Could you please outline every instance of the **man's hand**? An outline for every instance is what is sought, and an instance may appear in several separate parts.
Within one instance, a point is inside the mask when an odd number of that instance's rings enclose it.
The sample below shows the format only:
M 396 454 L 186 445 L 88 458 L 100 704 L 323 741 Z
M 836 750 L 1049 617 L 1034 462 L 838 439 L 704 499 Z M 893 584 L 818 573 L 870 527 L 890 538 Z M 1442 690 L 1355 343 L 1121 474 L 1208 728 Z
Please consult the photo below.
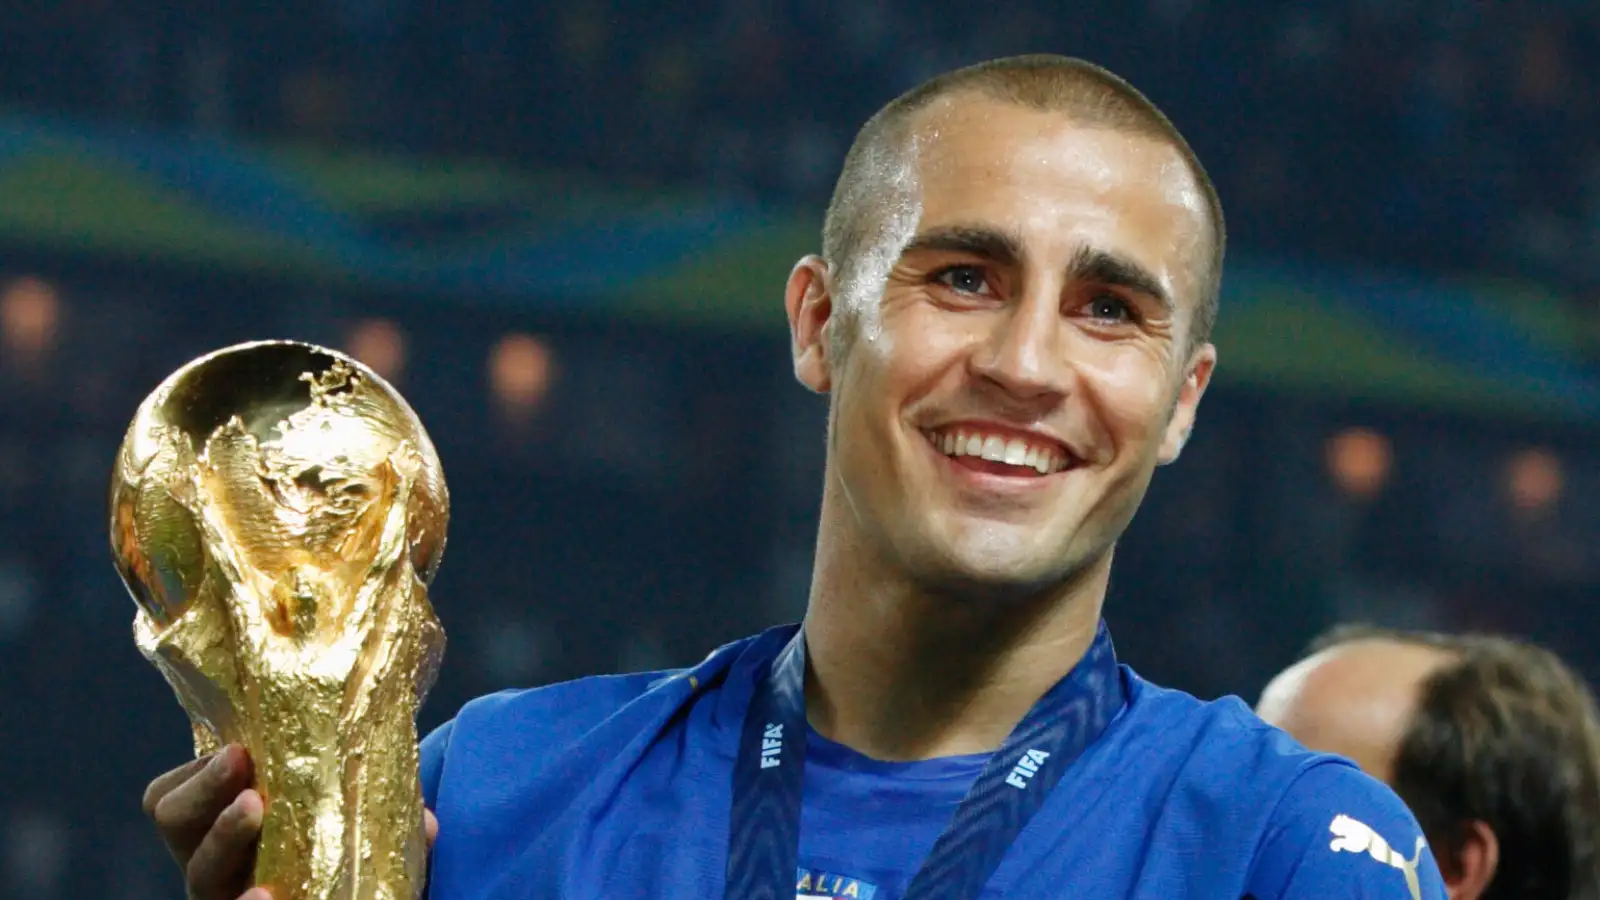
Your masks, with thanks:
M 147 788 L 143 800 L 144 811 L 154 821 L 169 850 L 184 872 L 189 900 L 273 900 L 267 887 L 249 887 L 263 811 L 261 796 L 250 788 L 252 769 L 247 751 L 237 745 L 230 745 L 215 753 L 189 762 L 154 779 Z M 425 828 L 429 849 L 437 836 L 438 823 L 431 811 L 425 811 Z

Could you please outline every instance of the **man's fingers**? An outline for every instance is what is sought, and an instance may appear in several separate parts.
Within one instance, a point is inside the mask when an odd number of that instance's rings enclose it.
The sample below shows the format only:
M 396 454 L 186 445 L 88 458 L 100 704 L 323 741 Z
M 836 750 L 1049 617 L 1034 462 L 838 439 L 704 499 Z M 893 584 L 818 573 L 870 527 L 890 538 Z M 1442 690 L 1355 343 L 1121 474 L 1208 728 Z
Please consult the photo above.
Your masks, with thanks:
M 274 900 L 269 888 L 257 886 L 252 888 L 239 897 L 238 900 Z
M 248 881 L 253 862 L 253 846 L 259 834 L 263 810 L 262 798 L 253 790 L 244 790 L 223 810 L 194 851 L 185 871 L 191 898 L 234 896 Z
M 210 830 L 220 814 L 229 807 L 250 784 L 251 768 L 248 754 L 240 747 L 231 745 L 215 753 L 211 760 L 182 783 L 170 790 L 154 804 L 152 816 L 171 850 L 183 862 Z
M 142 808 L 147 816 L 154 817 L 157 805 L 164 797 L 210 763 L 215 754 L 207 754 L 160 775 L 148 785 L 142 800 Z
M 437 818 L 432 811 L 424 809 L 424 816 L 426 841 L 430 851 L 437 838 L 439 827 Z

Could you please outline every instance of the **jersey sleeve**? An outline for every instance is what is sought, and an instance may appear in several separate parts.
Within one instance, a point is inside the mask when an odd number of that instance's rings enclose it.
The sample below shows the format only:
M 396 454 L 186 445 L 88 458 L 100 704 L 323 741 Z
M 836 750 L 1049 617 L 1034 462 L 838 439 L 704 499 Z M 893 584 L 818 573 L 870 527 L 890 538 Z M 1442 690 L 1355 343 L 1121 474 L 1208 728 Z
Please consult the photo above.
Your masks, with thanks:
M 425 808 L 435 809 L 446 755 L 454 725 L 453 718 L 430 732 L 420 744 L 420 777 Z
M 1247 897 L 1258 900 L 1445 900 L 1446 892 L 1436 863 L 1413 815 L 1389 788 L 1343 762 L 1326 762 L 1306 770 L 1290 786 L 1274 812 L 1253 867 Z
M 420 744 L 420 777 L 425 808 L 430 810 L 436 807 L 440 782 L 442 778 L 445 757 L 453 730 L 454 720 L 450 720 L 432 731 Z M 432 879 L 425 876 L 422 900 L 429 900 L 431 894 L 428 883 Z M 431 873 L 432 855 L 430 851 L 429 869 Z

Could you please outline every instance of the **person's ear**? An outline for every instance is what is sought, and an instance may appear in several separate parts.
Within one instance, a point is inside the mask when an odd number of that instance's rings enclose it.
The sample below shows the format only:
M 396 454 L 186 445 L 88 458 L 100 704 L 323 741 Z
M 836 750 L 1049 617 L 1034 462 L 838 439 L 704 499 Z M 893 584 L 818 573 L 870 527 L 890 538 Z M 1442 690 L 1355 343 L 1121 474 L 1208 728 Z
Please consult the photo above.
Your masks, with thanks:
M 1455 852 L 1447 859 L 1438 859 L 1450 900 L 1478 900 L 1486 894 L 1497 872 L 1500 850 L 1497 836 L 1488 824 L 1480 820 L 1474 820 L 1465 825 L 1464 836 Z
M 792 270 L 786 286 L 785 305 L 791 333 L 793 362 L 796 378 L 809 389 L 818 393 L 827 393 L 831 387 L 832 363 L 830 356 L 832 331 L 841 324 L 834 316 L 832 277 L 830 267 L 820 256 L 810 255 L 801 259 Z
M 1195 349 L 1188 362 L 1186 374 L 1164 434 L 1158 457 L 1159 464 L 1166 465 L 1176 461 L 1192 434 L 1200 401 L 1208 385 L 1217 360 L 1217 353 L 1214 345 L 1207 343 Z

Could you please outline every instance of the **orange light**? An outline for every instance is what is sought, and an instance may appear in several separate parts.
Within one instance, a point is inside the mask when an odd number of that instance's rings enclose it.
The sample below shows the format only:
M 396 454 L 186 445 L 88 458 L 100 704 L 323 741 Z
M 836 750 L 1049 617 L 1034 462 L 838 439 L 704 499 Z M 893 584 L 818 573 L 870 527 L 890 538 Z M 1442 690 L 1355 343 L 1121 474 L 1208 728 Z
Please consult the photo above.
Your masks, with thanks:
M 1548 451 L 1536 448 L 1524 450 L 1512 457 L 1507 466 L 1507 485 L 1512 505 L 1523 512 L 1535 512 L 1549 507 L 1559 498 L 1564 488 L 1564 470 L 1560 459 Z
M 547 345 L 538 338 L 528 334 L 514 333 L 505 336 L 497 343 L 491 353 L 489 368 L 491 387 L 500 403 L 512 410 L 525 413 L 537 408 L 547 393 L 552 376 L 552 355 Z
M 60 302 L 58 294 L 54 287 L 39 278 L 21 277 L 8 284 L 0 295 L 0 336 L 9 352 L 25 360 L 36 360 L 48 353 L 54 346 L 59 326 Z
M 1360 497 L 1369 498 L 1380 492 L 1386 483 L 1392 467 L 1393 455 L 1391 444 L 1387 437 L 1369 429 L 1351 428 L 1333 437 L 1328 443 L 1326 455 L 1327 464 L 1334 481 L 1345 493 Z
M 406 360 L 406 338 L 399 326 L 388 319 L 377 318 L 360 321 L 351 329 L 346 342 L 347 352 L 388 381 L 397 382 L 403 373 Z

